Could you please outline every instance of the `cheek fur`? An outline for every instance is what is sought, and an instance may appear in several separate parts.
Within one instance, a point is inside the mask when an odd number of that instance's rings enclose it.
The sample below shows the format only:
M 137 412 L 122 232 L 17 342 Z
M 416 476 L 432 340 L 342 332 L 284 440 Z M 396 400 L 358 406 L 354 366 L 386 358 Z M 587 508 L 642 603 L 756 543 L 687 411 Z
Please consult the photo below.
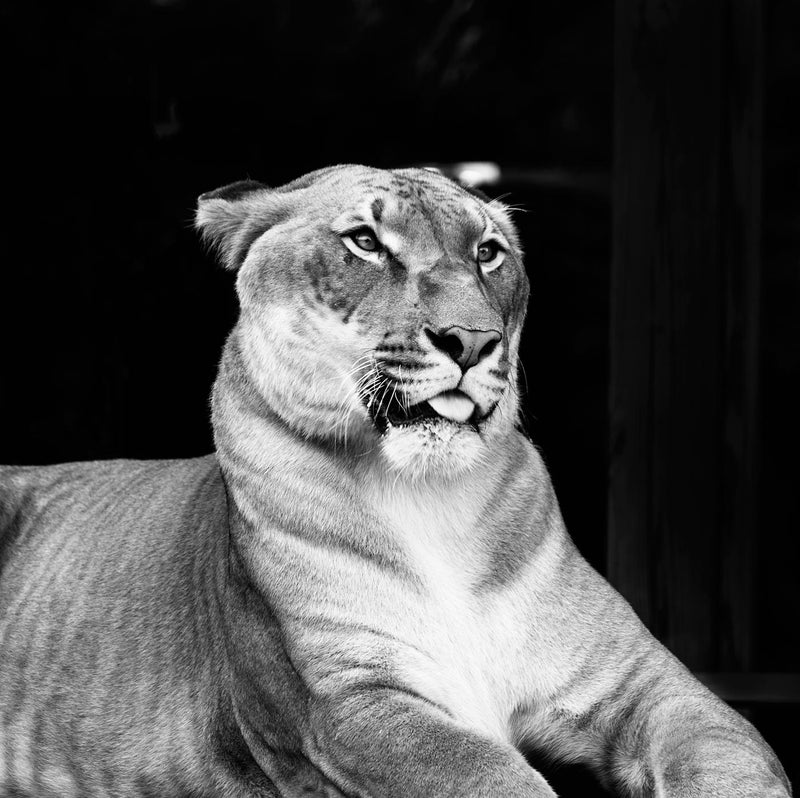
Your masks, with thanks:
M 313 302 L 334 311 L 345 322 L 349 321 L 353 314 L 364 300 L 385 277 L 383 270 L 373 264 L 362 261 L 343 247 L 331 248 L 318 247 L 304 260 L 303 267 L 308 288 Z
M 366 330 L 372 331 L 385 330 L 408 316 L 412 308 L 408 308 L 404 292 L 405 274 L 401 269 L 393 268 L 392 264 L 382 267 L 360 259 L 342 247 L 336 250 L 317 248 L 303 263 L 304 276 L 307 287 L 307 295 L 312 303 L 332 311 L 345 323 L 356 321 Z

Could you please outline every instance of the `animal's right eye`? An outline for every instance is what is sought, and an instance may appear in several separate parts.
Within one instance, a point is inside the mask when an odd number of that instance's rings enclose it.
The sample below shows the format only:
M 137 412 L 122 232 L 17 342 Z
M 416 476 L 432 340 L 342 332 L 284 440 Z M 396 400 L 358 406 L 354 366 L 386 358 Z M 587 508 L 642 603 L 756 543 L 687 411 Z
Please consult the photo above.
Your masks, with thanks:
M 349 234 L 349 237 L 357 247 L 367 252 L 376 252 L 381 251 L 382 247 L 375 234 L 368 228 L 362 228 Z
M 339 233 L 341 241 L 349 251 L 360 259 L 374 264 L 381 267 L 385 265 L 390 254 L 388 250 L 382 243 L 375 232 L 371 228 L 364 226 L 348 232 Z

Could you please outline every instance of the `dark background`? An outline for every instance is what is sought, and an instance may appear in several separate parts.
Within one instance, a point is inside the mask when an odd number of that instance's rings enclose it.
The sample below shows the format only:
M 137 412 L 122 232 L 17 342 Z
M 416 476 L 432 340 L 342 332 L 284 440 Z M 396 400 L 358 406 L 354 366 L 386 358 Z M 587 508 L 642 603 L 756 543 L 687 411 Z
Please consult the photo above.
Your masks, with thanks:
M 614 152 L 625 104 L 615 106 L 615 53 L 626 2 L 615 4 L 606 0 L 524 3 L 501 0 L 262 2 L 254 0 L 110 1 L 74 7 L 70 4 L 7 3 L 1 8 L 5 122 L 2 299 L 3 361 L 0 394 L 0 461 L 29 464 L 85 459 L 187 457 L 212 448 L 207 398 L 223 341 L 236 316 L 232 277 L 215 266 L 198 243 L 190 224 L 196 195 L 245 176 L 275 185 L 329 163 L 357 162 L 386 167 L 489 159 L 504 169 L 501 182 L 484 189 L 518 206 L 532 288 L 524 347 L 526 414 L 530 434 L 546 456 L 571 534 L 593 566 L 607 573 L 609 530 L 609 412 L 612 221 L 626 225 L 612 206 L 612 185 L 626 153 Z M 758 448 L 747 460 L 754 516 L 747 559 L 749 653 L 742 664 L 720 656 L 688 663 L 696 670 L 796 674 L 800 671 L 799 496 L 800 213 L 800 3 L 770 0 L 760 8 L 758 183 L 758 370 L 747 374 L 757 395 Z M 797 682 L 790 677 L 767 701 L 747 693 L 736 705 L 751 716 L 798 780 L 797 748 L 799 719 Z M 547 771 L 557 786 L 588 794 L 580 774 Z M 668 45 L 676 51 L 693 35 L 679 27 Z M 671 644 L 671 627 L 656 617 L 653 630 Z M 717 220 L 699 217 L 689 222 L 703 235 Z M 669 420 L 678 428 L 693 421 L 680 407 Z M 668 84 L 670 59 L 655 59 Z M 700 492 L 721 490 L 712 473 Z

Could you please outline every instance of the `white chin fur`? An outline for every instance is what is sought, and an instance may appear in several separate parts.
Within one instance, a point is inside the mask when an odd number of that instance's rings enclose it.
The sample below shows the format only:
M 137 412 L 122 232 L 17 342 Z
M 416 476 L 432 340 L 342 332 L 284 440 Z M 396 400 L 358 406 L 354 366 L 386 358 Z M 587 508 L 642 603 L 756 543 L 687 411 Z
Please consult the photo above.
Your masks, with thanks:
M 442 419 L 426 419 L 414 424 L 398 426 L 389 425 L 381 440 L 382 451 L 392 470 L 412 480 L 434 476 L 452 477 L 469 470 L 479 463 L 485 450 L 483 440 L 474 428 Z

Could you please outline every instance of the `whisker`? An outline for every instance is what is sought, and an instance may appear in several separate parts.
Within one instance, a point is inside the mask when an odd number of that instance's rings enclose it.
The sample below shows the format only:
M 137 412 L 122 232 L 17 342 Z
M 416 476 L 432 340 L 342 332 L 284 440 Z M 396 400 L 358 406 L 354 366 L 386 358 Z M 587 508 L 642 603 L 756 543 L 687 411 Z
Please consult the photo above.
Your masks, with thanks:
M 398 387 L 398 383 L 395 381 L 393 385 L 392 393 L 387 403 L 387 411 L 395 399 L 397 394 Z
M 367 350 L 354 361 L 349 370 L 339 378 L 339 389 L 346 389 L 351 387 L 350 383 L 355 379 L 354 389 L 359 401 L 363 400 L 365 388 L 372 378 L 374 360 L 371 351 Z M 335 444 L 342 443 L 343 447 L 347 448 L 349 432 L 353 421 L 354 411 L 349 405 L 352 398 L 351 390 L 347 390 L 337 404 L 336 419 L 332 430 L 334 437 Z
M 526 397 L 529 396 L 529 388 L 526 371 L 523 362 L 520 358 L 518 361 L 522 372 L 523 378 L 525 385 L 525 393 Z
M 386 398 L 386 396 L 392 386 L 388 379 L 384 377 L 383 389 L 381 395 L 380 401 L 379 401 L 376 413 L 379 415 L 384 412 L 384 401 Z M 387 406 L 388 409 L 388 403 Z
M 401 388 L 400 399 L 400 404 L 404 411 L 406 411 L 409 409 L 408 398 L 402 374 L 402 366 L 398 366 L 398 371 L 399 383 Z

